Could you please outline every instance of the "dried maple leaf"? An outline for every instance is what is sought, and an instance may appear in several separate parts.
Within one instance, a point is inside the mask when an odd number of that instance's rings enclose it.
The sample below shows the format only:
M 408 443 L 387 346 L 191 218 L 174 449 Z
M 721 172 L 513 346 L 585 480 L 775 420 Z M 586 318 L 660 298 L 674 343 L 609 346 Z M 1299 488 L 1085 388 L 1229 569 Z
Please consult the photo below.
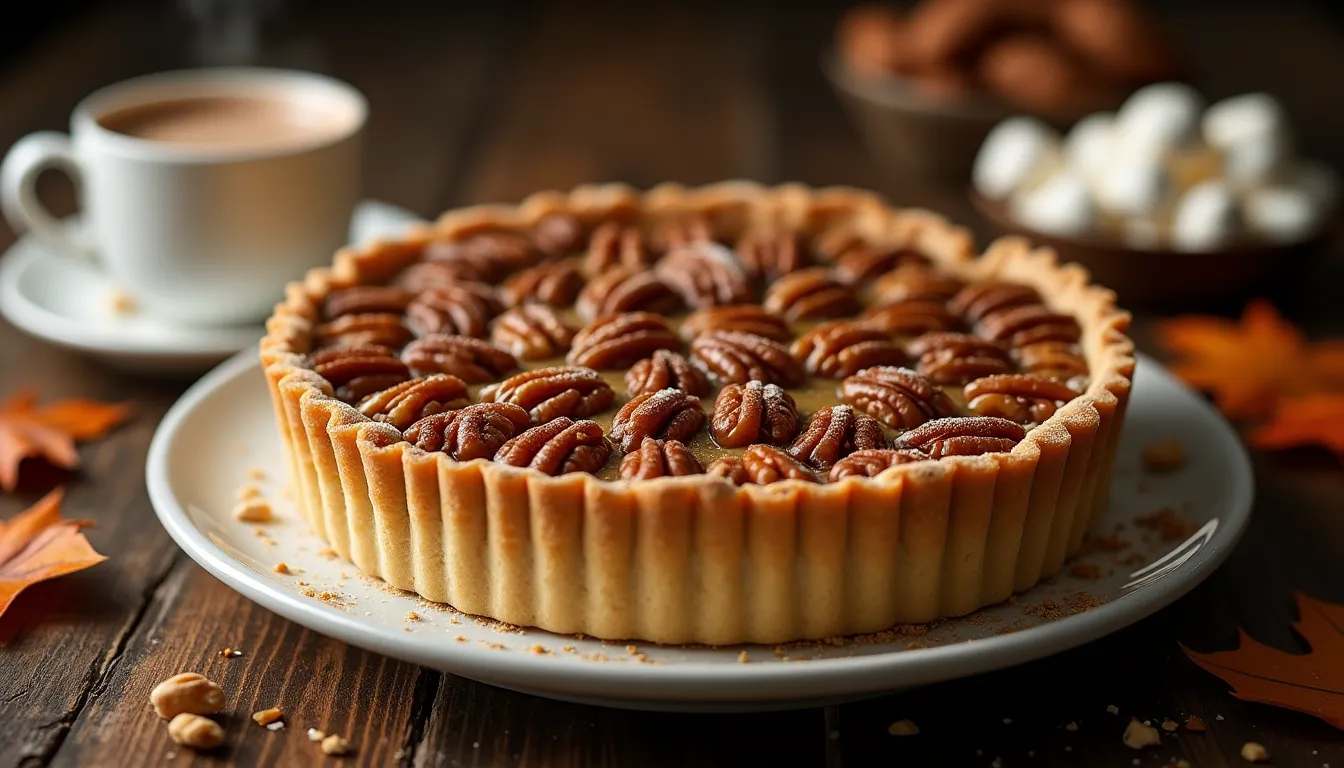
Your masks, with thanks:
M 1272 420 L 1250 433 L 1247 439 L 1252 446 L 1263 449 L 1279 449 L 1310 445 L 1323 445 L 1344 459 L 1344 394 L 1321 394 L 1281 400 L 1276 409 Z
M 38 407 L 36 390 L 27 390 L 0 404 L 0 488 L 12 492 L 17 484 L 20 463 L 26 458 L 42 458 L 61 468 L 72 469 L 78 466 L 79 458 L 74 446 L 77 441 L 86 441 L 99 437 L 126 418 L 131 408 L 123 404 L 108 404 L 86 399 L 69 399 Z
M 1311 598 L 1301 593 L 1295 593 L 1301 618 L 1292 625 L 1311 648 L 1307 654 L 1290 654 L 1260 643 L 1239 630 L 1240 644 L 1235 650 L 1210 653 L 1198 653 L 1181 646 L 1193 662 L 1233 686 L 1234 695 L 1244 700 L 1268 704 L 1307 713 L 1319 717 L 1337 728 L 1344 729 L 1344 607 Z
M 1231 418 L 1247 418 L 1268 415 L 1280 397 L 1334 388 L 1344 388 L 1344 341 L 1308 342 L 1300 329 L 1283 319 L 1270 303 L 1259 299 L 1247 305 L 1239 321 L 1200 315 L 1181 316 L 1160 323 L 1157 328 L 1157 341 L 1179 359 L 1169 367 L 1177 376 L 1196 388 L 1210 392 L 1218 406 Z
M 92 523 L 64 520 L 59 516 L 63 490 L 57 489 L 10 521 L 0 521 L 0 616 L 22 590 L 33 584 L 90 567 L 107 559 L 94 550 L 80 530 Z

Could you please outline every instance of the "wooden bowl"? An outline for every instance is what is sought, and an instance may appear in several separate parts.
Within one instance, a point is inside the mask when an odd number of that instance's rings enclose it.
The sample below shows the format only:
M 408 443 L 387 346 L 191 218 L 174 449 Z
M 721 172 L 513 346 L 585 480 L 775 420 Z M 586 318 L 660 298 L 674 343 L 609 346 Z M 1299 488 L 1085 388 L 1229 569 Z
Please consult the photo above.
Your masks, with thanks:
M 937 99 L 924 94 L 895 75 L 881 76 L 854 72 L 832 51 L 822 57 L 821 65 L 835 92 L 856 126 L 869 153 L 884 170 L 899 180 L 911 175 L 963 184 L 969 180 L 976 155 L 988 132 L 1000 122 L 1021 112 L 987 95 L 973 94 L 962 98 Z M 1036 117 L 1062 131 L 1066 130 L 1076 121 L 1092 110 L 1078 113 Z
M 1187 308 L 1225 302 L 1240 302 L 1252 296 L 1268 294 L 1280 282 L 1314 263 L 1324 250 L 1333 230 L 1328 229 L 1303 242 L 1284 245 L 1251 244 L 1206 252 L 1177 251 L 1168 249 L 1136 249 L 1113 241 L 1096 238 L 1067 238 L 1036 231 L 1017 222 L 1009 213 L 1004 203 L 991 200 L 972 190 L 970 196 L 972 204 L 1001 234 L 1021 235 L 1035 243 L 1053 248 L 1063 261 L 1075 262 L 1085 267 L 1095 281 L 1115 291 L 1122 306 L 1164 308 Z

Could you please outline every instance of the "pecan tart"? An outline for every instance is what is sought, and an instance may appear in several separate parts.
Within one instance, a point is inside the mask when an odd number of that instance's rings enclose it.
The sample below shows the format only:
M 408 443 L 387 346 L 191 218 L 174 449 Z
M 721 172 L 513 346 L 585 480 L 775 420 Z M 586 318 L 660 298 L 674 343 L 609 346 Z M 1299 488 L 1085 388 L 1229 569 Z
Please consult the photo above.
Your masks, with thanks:
M 1126 314 L 1081 270 L 1018 238 L 1002 238 L 976 257 L 969 233 L 926 211 L 893 209 L 867 191 L 728 182 L 699 188 L 664 185 L 642 193 L 616 184 L 537 194 L 516 206 L 480 206 L 453 211 L 406 237 L 340 251 L 332 264 L 291 285 L 269 322 L 261 353 L 300 506 L 319 536 L 366 573 L 465 612 L 558 632 L 672 643 L 780 642 L 870 631 L 968 613 L 1025 589 L 1060 570 L 1105 502 L 1134 364 Z

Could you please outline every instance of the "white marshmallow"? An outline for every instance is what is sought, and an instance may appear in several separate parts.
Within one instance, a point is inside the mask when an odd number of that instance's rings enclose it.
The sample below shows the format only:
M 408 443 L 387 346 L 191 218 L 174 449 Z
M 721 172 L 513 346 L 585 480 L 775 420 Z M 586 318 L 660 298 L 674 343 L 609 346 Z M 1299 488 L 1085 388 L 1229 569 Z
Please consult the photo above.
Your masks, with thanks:
M 1229 245 L 1235 240 L 1241 230 L 1239 210 L 1231 187 L 1223 181 L 1213 180 L 1198 184 L 1186 192 L 1177 202 L 1170 234 L 1172 243 L 1177 250 L 1190 251 L 1210 251 Z
M 1114 155 L 1095 179 L 1097 201 L 1108 211 L 1128 216 L 1143 216 L 1156 214 L 1172 191 L 1172 179 L 1160 155 L 1142 151 L 1124 151 Z
M 1010 201 L 1011 212 L 1019 223 L 1043 233 L 1062 236 L 1073 236 L 1088 233 L 1093 227 L 1096 220 L 1096 211 L 1091 196 L 1082 180 L 1074 172 L 1062 171 L 1052 175 L 1037 187 L 1020 191 Z
M 1324 211 L 1313 196 L 1303 187 L 1271 186 L 1254 189 L 1247 192 L 1243 201 L 1243 213 L 1248 229 L 1265 240 L 1275 243 L 1291 243 L 1306 240 L 1318 230 L 1324 218 Z
M 1203 100 L 1191 87 L 1178 83 L 1159 83 L 1141 88 L 1128 98 L 1118 111 L 1116 117 L 1117 129 L 1123 140 L 1142 150 L 1159 153 L 1188 144 L 1197 138 Z
M 1013 117 L 998 124 L 989 133 L 979 151 L 973 167 L 973 184 L 980 193 L 991 199 L 1002 199 L 1014 191 L 1028 187 L 1040 180 L 1057 161 L 1060 153 L 1058 134 L 1044 123 L 1028 117 Z
M 1205 141 L 1215 148 L 1224 149 L 1249 140 L 1261 140 L 1271 137 L 1287 137 L 1289 133 L 1287 116 L 1279 102 L 1266 93 L 1249 93 L 1220 101 L 1209 107 L 1202 118 L 1202 131 Z
M 1114 151 L 1115 119 L 1111 113 L 1097 113 L 1085 117 L 1073 126 L 1065 139 L 1065 157 L 1071 168 L 1082 175 L 1089 183 L 1094 183 L 1110 160 Z

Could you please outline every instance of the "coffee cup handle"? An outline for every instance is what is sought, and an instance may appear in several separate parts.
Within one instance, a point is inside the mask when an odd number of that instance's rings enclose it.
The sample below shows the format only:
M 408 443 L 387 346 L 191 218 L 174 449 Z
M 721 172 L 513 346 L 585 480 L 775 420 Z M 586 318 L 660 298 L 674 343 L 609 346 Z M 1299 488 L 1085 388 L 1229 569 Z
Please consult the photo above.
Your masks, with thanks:
M 74 153 L 69 136 L 58 132 L 45 131 L 28 134 L 12 146 L 0 167 L 0 207 L 11 226 L 19 232 L 27 230 L 51 246 L 63 252 L 93 258 L 93 248 L 82 233 L 63 223 L 44 206 L 37 195 L 36 183 L 40 172 L 50 169 L 59 170 L 70 176 L 79 192 L 83 184 L 82 171 Z

